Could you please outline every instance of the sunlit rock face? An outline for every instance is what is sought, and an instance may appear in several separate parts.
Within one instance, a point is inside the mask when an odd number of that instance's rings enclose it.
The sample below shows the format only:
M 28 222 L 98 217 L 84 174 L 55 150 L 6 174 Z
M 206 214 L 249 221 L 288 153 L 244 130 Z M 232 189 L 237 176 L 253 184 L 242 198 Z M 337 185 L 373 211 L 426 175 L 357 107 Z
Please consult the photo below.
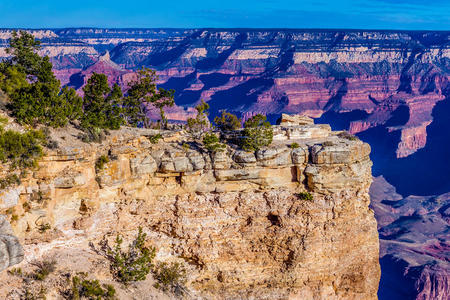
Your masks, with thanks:
M 59 130 L 50 136 L 59 143 L 59 149 L 49 150 L 37 169 L 21 181 L 19 199 L 13 207 L 21 217 L 13 223 L 15 232 L 23 240 L 26 260 L 21 266 L 24 270 L 32 260 L 50 257 L 58 259 L 58 271 L 66 274 L 74 270 L 88 272 L 97 278 L 111 280 L 106 261 L 89 264 L 85 261 L 95 256 L 89 243 L 96 245 L 103 237 L 112 238 L 120 232 L 128 242 L 140 225 L 148 235 L 149 242 L 158 248 L 156 260 L 182 262 L 188 270 L 188 290 L 193 299 L 376 299 L 380 273 L 377 228 L 368 193 L 371 182 L 370 146 L 356 139 L 343 136 L 324 125 L 315 125 L 308 117 L 286 117 L 274 129 L 275 140 L 272 145 L 252 153 L 228 145 L 225 151 L 211 153 L 195 144 L 184 131 L 163 131 L 124 128 L 111 134 L 102 144 L 86 144 L 76 139 L 76 133 Z M 14 295 L 17 283 L 5 284 L 9 278 L 0 276 L 0 297 Z M 67 281 L 47 280 L 44 284 L 49 293 L 56 293 Z M 101 169 L 94 167 L 100 155 L 107 155 L 110 159 Z M 136 292 L 144 293 L 150 286 L 129 290 L 134 299 L 141 299 Z M 42 234 L 37 227 L 41 223 L 50 225 L 51 229 Z M 150 135 L 163 134 L 159 143 L 151 143 Z M 76 257 L 80 262 L 75 268 L 72 262 Z M 190 148 L 181 147 L 182 142 L 190 143 Z M 0 203 L 7 201 L 0 195 Z

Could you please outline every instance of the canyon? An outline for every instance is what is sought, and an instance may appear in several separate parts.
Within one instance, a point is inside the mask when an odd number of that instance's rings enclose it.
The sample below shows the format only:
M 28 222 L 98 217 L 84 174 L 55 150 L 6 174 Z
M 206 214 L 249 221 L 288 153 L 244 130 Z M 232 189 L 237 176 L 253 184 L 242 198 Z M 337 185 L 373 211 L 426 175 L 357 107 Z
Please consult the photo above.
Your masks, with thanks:
M 337 114 L 350 133 L 359 133 L 383 124 L 391 132 L 399 133 L 400 137 L 396 145 L 396 158 L 408 157 L 427 144 L 427 127 L 432 121 L 431 113 L 436 103 L 445 99 L 448 88 L 450 60 L 449 32 L 432 32 L 332 30 L 281 30 L 159 29 L 62 29 L 33 31 L 42 42 L 40 54 L 50 56 L 60 81 L 79 90 L 93 72 L 104 72 L 112 82 L 117 82 L 126 90 L 127 84 L 133 77 L 133 72 L 142 67 L 151 67 L 158 71 L 160 87 L 176 90 L 176 107 L 172 108 L 167 116 L 173 120 L 185 121 L 192 113 L 192 107 L 202 99 L 210 104 L 213 116 L 224 109 L 245 117 L 257 113 L 269 115 L 274 122 L 280 113 L 301 113 L 316 118 L 330 118 L 329 114 Z M 0 58 L 6 57 L 5 49 L 11 30 L 2 30 L 0 34 Z M 388 120 L 396 113 L 403 114 L 399 124 L 389 124 Z
M 148 235 L 149 242 L 157 248 L 156 259 L 160 261 L 177 261 L 185 265 L 188 273 L 189 298 L 224 299 L 248 298 L 269 299 L 376 299 L 380 273 L 378 232 L 373 212 L 369 207 L 369 190 L 372 180 L 371 173 L 370 146 L 353 137 L 331 130 L 330 126 L 313 124 L 312 119 L 286 117 L 288 121 L 274 127 L 274 140 L 272 145 L 254 152 L 245 152 L 230 144 L 225 151 L 211 153 L 195 144 L 184 130 L 161 130 L 126 128 L 112 132 L 102 144 L 87 144 L 76 138 L 78 130 L 65 128 L 53 131 L 50 137 L 59 144 L 58 149 L 48 149 L 37 170 L 31 172 L 18 184 L 0 192 L 0 210 L 12 209 L 18 217 L 9 220 L 24 249 L 24 261 L 16 266 L 29 271 L 35 261 L 50 258 L 57 260 L 57 270 L 48 280 L 37 282 L 23 281 L 5 271 L 0 276 L 0 298 L 21 299 L 24 292 L 23 284 L 31 291 L 37 293 L 43 286 L 51 299 L 60 299 L 67 287 L 67 274 L 85 272 L 104 282 L 112 282 L 106 260 L 94 250 L 102 239 L 113 240 L 118 232 L 129 242 L 140 225 Z M 115 283 L 120 299 L 159 299 L 167 296 L 156 290 L 148 282 L 127 287 Z M 96 163 L 101 155 L 110 158 L 100 169 Z M 163 137 L 157 142 L 151 138 L 159 133 Z M 48 231 L 40 230 L 42 224 L 48 225 Z M 182 147 L 181 143 L 190 143 L 190 148 Z M 303 197 L 308 192 L 312 198 Z
M 212 118 L 222 110 L 227 110 L 245 119 L 257 113 L 265 113 L 273 124 L 284 113 L 299 113 L 315 118 L 316 123 L 330 124 L 333 130 L 347 130 L 372 146 L 370 157 L 374 164 L 371 170 L 376 180 L 371 190 L 371 205 L 377 218 L 381 244 L 380 259 L 382 271 L 379 299 L 428 299 L 447 299 L 449 295 L 450 267 L 447 253 L 450 246 L 448 209 L 450 132 L 450 39 L 450 31 L 313 30 L 289 29 L 104 29 L 74 28 L 70 29 L 33 30 L 34 35 L 42 41 L 41 53 L 50 57 L 54 65 L 54 70 L 61 82 L 80 91 L 91 73 L 100 72 L 107 74 L 111 83 L 118 82 L 125 91 L 137 68 L 146 67 L 154 68 L 159 76 L 159 87 L 174 89 L 176 105 L 168 110 L 167 115 L 172 121 L 182 122 L 195 113 L 193 108 L 202 98 L 210 105 Z M 4 51 L 12 30 L 0 30 L 0 58 L 8 56 Z M 404 282 L 404 290 L 395 290 L 397 280 Z

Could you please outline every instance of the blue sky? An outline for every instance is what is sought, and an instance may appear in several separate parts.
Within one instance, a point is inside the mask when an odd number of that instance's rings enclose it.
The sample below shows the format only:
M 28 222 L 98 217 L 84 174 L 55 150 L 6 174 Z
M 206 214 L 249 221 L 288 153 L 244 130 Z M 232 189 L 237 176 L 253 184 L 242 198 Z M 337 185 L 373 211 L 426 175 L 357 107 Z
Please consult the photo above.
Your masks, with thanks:
M 184 0 L 159 1 L 146 0 L 78 0 L 72 1 L 58 0 L 0 0 L 0 27 L 52 28 L 71 27 L 179 27 L 197 28 L 202 27 L 258 27 L 281 28 L 342 28 L 385 29 L 450 30 L 450 0 L 336 0 L 231 0 Z

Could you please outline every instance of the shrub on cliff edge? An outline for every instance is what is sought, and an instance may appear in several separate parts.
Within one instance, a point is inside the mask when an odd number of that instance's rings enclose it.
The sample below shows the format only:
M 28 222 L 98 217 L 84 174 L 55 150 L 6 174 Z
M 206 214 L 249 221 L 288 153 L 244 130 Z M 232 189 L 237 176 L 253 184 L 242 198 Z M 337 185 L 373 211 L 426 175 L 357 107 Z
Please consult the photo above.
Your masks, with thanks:
M 266 116 L 258 114 L 247 120 L 244 124 L 243 138 L 241 142 L 241 147 L 246 151 L 253 152 L 259 150 L 261 147 L 268 146 L 272 143 L 273 137 L 273 130 L 271 124 L 267 120 Z
M 241 122 L 239 118 L 235 115 L 231 113 L 225 112 L 227 111 L 222 111 L 221 117 L 217 116 L 214 118 L 214 122 L 219 130 L 223 132 L 233 131 L 238 129 L 241 128 Z
M 167 119 L 164 112 L 165 107 L 170 107 L 174 105 L 174 90 L 166 90 L 162 88 L 157 88 L 156 83 L 158 77 L 155 71 L 147 68 L 143 68 L 138 71 L 136 80 L 129 84 L 128 96 L 124 98 L 124 106 L 123 104 L 125 118 L 128 124 L 136 126 L 139 124 L 146 128 L 150 127 L 149 120 L 147 116 L 150 109 L 148 108 L 152 105 L 160 110 L 160 127 L 165 128 L 167 127 Z
M 219 139 L 215 133 L 211 132 L 204 134 L 202 142 L 206 149 L 211 152 L 223 151 L 226 147 L 226 145 L 222 143 L 220 143 Z
M 201 103 L 196 106 L 195 109 L 197 110 L 197 114 L 195 118 L 189 118 L 187 121 L 187 130 L 191 135 L 194 139 L 200 139 L 203 135 L 206 132 L 210 129 L 211 125 L 209 120 L 208 117 L 209 104 L 208 104 L 202 100 L 201 99 Z
M 87 128 L 114 129 L 119 129 L 124 122 L 124 121 L 120 114 L 122 109 L 120 109 L 122 94 L 120 88 L 117 84 L 111 89 L 108 84 L 108 80 L 105 74 L 92 73 L 92 75 L 83 89 L 84 93 L 83 102 L 83 109 L 84 113 L 81 122 L 82 127 Z
M 296 195 L 298 199 L 303 200 L 309 201 L 313 201 L 313 195 L 312 197 L 311 193 L 307 192 L 301 192 L 297 194 L 294 195 Z
M 10 168 L 13 170 L 17 168 L 23 169 L 36 167 L 38 159 L 43 156 L 42 144 L 44 144 L 46 139 L 44 134 L 40 131 L 30 130 L 22 133 L 11 130 L 4 130 L 0 125 L 0 162 L 6 163 L 10 163 Z

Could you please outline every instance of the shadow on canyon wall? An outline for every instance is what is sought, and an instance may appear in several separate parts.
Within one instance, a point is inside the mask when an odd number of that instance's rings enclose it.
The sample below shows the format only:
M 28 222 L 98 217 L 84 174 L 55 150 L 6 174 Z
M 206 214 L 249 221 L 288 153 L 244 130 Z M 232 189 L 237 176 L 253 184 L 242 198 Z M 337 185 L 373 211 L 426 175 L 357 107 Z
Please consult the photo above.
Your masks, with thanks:
M 433 195 L 445 193 L 450 190 L 450 174 L 449 170 L 450 166 L 450 97 L 436 104 L 432 112 L 433 120 L 427 129 L 427 141 L 426 146 L 415 153 L 405 158 L 396 159 L 395 154 L 396 145 L 400 139 L 400 132 L 395 132 L 389 133 L 385 125 L 370 129 L 360 134 L 359 137 L 363 140 L 369 143 L 372 147 L 372 152 L 371 157 L 374 163 L 373 172 L 375 176 L 383 175 L 387 181 L 396 187 L 398 193 L 404 196 L 411 195 Z
M 371 158 L 374 163 L 373 170 L 373 176 L 383 175 L 389 183 L 396 187 L 398 193 L 404 196 L 413 195 L 436 195 L 450 191 L 450 110 L 450 98 L 448 95 L 445 100 L 438 102 L 432 111 L 433 121 L 427 128 L 427 141 L 426 146 L 415 153 L 405 158 L 397 158 L 395 152 L 400 139 L 400 131 L 391 131 L 387 128 L 405 124 L 408 119 L 407 110 L 402 105 L 397 109 L 386 124 L 374 127 L 357 134 L 360 139 L 370 144 L 372 148 Z M 316 123 L 329 123 L 334 130 L 341 130 L 348 129 L 351 121 L 364 119 L 367 113 L 356 110 L 348 113 L 339 113 L 332 111 L 326 112 L 321 118 L 316 119 Z

